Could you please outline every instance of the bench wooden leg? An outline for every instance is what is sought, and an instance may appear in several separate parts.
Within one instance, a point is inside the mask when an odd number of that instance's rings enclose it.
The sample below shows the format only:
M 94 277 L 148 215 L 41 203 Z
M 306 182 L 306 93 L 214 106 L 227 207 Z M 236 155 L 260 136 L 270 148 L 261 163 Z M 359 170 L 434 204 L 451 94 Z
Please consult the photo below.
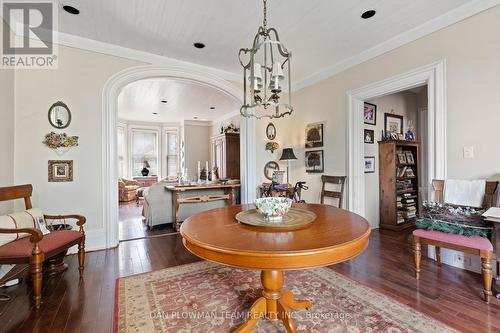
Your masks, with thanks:
M 483 288 L 484 298 L 485 302 L 489 304 L 490 298 L 492 294 L 491 288 L 492 284 L 492 276 L 493 264 L 492 255 L 491 251 L 486 253 L 481 253 L 482 268 L 483 282 Z
M 421 251 L 420 238 L 418 237 L 413 236 L 413 251 L 414 255 L 415 271 L 415 275 L 416 279 L 419 279 L 420 275 L 420 267 L 421 255 Z
M 29 264 L 29 268 L 32 280 L 33 292 L 33 298 L 35 305 L 36 309 L 39 309 L 41 304 L 42 285 L 43 269 L 44 253 L 39 248 L 38 244 L 36 244 L 33 249 Z
M 440 265 L 441 267 L 441 258 L 440 247 L 436 246 L 435 247 L 435 255 L 436 261 L 439 267 Z

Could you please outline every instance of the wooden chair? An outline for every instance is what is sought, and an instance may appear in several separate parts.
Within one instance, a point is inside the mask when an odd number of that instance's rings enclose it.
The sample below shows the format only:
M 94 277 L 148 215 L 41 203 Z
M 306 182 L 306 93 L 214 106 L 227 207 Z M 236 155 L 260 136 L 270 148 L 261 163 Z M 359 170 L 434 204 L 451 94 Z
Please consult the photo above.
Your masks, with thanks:
M 339 201 L 338 208 L 342 208 L 343 200 L 344 188 L 346 176 L 332 176 L 322 175 L 321 178 L 322 183 L 321 198 L 321 204 L 324 204 L 324 198 L 326 197 L 337 198 Z M 340 186 L 340 191 L 325 190 L 326 184 L 334 184 Z
M 483 288 L 484 300 L 488 303 L 492 294 L 491 290 L 493 263 L 493 247 L 491 243 L 488 239 L 477 236 L 469 237 L 461 235 L 445 233 L 440 231 L 430 231 L 422 229 L 418 229 L 413 232 L 413 247 L 416 279 L 420 278 L 421 244 L 423 243 L 435 246 L 435 250 L 436 262 L 441 265 L 440 247 L 442 247 L 480 256 L 482 264 Z M 493 204 L 494 196 L 498 185 L 498 181 L 486 181 L 485 197 L 483 203 L 483 208 L 488 210 Z M 443 198 L 444 184 L 444 180 L 433 180 L 432 183 L 435 195 L 434 202 L 441 202 Z
M 79 227 L 79 231 L 69 230 L 53 231 L 45 236 L 38 228 L 11 228 L 13 229 L 0 228 L 0 234 L 16 234 L 25 233 L 30 235 L 27 237 L 21 238 L 0 246 L 0 264 L 28 264 L 33 286 L 33 297 L 36 309 L 40 307 L 41 301 L 43 266 L 44 261 L 55 257 L 66 251 L 74 245 L 78 245 L 78 255 L 80 279 L 83 277 L 84 263 L 85 259 L 85 235 L 83 227 L 86 221 L 85 217 L 78 215 L 62 215 L 56 216 L 44 215 L 44 218 L 50 220 L 59 220 L 74 219 Z M 31 197 L 32 193 L 32 185 L 22 185 L 9 187 L 0 188 L 0 201 L 6 201 L 19 199 L 23 199 L 26 209 L 32 209 Z

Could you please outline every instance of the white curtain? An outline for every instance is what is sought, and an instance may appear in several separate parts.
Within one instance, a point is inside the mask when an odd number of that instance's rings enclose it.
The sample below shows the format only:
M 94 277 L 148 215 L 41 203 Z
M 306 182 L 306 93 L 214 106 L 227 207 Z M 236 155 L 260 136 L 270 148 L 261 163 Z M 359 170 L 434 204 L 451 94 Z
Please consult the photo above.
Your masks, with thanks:
M 178 133 L 173 131 L 166 133 L 166 168 L 167 176 L 176 176 L 178 172 Z

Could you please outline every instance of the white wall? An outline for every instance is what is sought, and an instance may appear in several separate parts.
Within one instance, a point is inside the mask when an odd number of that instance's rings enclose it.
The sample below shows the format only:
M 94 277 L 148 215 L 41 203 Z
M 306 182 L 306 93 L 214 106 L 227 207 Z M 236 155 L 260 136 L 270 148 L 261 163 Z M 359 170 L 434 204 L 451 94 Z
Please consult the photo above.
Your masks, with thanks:
M 375 138 L 375 142 L 372 144 L 365 143 L 365 156 L 375 156 L 375 173 L 365 173 L 365 216 L 375 229 L 379 226 L 379 169 L 378 146 L 377 141 L 381 140 L 381 132 L 384 128 L 384 113 L 392 113 L 403 116 L 403 134 L 408 130 L 408 121 L 412 121 L 414 125 L 414 133 L 418 133 L 417 122 L 417 94 L 410 91 L 405 91 L 369 100 L 367 102 L 377 105 L 376 126 L 364 124 L 365 129 L 369 129 L 374 130 Z
M 313 202 L 319 200 L 320 182 L 320 174 L 306 174 L 303 165 L 304 124 L 326 120 L 325 133 L 325 174 L 338 175 L 347 174 L 346 161 L 347 152 L 346 129 L 346 92 L 442 59 L 446 59 L 447 147 L 447 177 L 460 178 L 475 178 L 500 173 L 500 157 L 496 135 L 500 121 L 500 113 L 497 108 L 500 103 L 500 82 L 497 77 L 500 72 L 500 43 L 496 43 L 500 26 L 500 5 L 472 17 L 342 72 L 318 83 L 295 92 L 292 99 L 295 113 L 277 126 L 278 135 L 283 143 L 290 144 L 299 151 L 297 155 L 302 161 L 293 162 L 291 174 L 294 179 L 305 179 L 311 187 L 303 194 L 306 201 Z M 469 145 L 475 148 L 475 159 L 463 159 L 462 148 Z M 258 123 L 257 138 L 263 141 L 262 135 L 268 122 L 261 119 Z M 263 167 L 266 159 L 260 158 L 256 167 L 258 174 Z M 263 150 L 262 143 L 257 142 L 257 149 Z
M 0 72 L 0 186 L 9 186 L 14 185 L 14 105 L 15 107 L 14 100 L 15 96 L 14 91 L 14 71 L 12 70 L 1 69 Z M 12 202 L 2 202 L 0 205 L 0 214 L 12 211 Z
M 14 185 L 14 142 L 15 124 L 14 120 L 15 106 L 15 93 L 14 89 L 15 73 L 13 69 L 0 69 L 0 187 Z M 11 212 L 13 208 L 13 202 L 0 202 L 0 214 Z M 3 19 L 0 19 L 0 33 L 2 33 L 6 25 L 3 24 Z M 11 30 L 9 34 L 13 35 Z
M 105 82 L 115 73 L 128 67 L 142 65 L 138 62 L 112 56 L 59 46 L 59 67 L 55 70 L 17 70 L 15 77 L 16 130 L 15 135 L 15 167 L 14 180 L 16 184 L 32 183 L 34 188 L 33 203 L 49 214 L 70 213 L 80 213 L 87 217 L 86 231 L 99 230 L 99 234 L 88 232 L 88 248 L 92 247 L 93 237 L 104 237 L 102 214 L 102 136 L 101 132 L 102 102 L 102 92 Z M 72 113 L 72 122 L 64 132 L 79 136 L 79 147 L 72 149 L 61 157 L 42 144 L 43 136 L 50 131 L 61 132 L 51 127 L 47 120 L 47 111 L 51 104 L 59 100 L 66 102 Z M 74 181 L 66 183 L 49 183 L 47 179 L 47 160 L 65 159 L 74 161 Z
M 196 172 L 197 174 L 197 161 L 201 161 L 201 168 L 205 168 L 205 162 L 209 161 L 209 168 L 211 167 L 210 150 L 209 148 L 211 127 L 204 124 L 197 125 L 191 124 L 184 124 L 185 157 L 186 167 L 188 170 L 188 177 L 191 179 L 197 179 Z

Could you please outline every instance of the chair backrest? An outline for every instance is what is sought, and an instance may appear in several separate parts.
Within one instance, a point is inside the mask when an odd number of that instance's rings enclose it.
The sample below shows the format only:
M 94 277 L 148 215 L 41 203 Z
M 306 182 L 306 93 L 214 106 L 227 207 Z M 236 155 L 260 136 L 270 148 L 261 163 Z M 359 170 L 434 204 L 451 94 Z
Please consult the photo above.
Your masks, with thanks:
M 31 197 L 33 188 L 31 184 L 24 185 L 20 185 L 16 186 L 4 187 L 0 188 L 0 201 L 7 201 L 19 199 L 24 199 L 25 209 L 32 209 Z
M 326 197 L 337 198 L 339 203 L 338 207 L 342 209 L 343 200 L 344 186 L 345 184 L 346 176 L 332 176 L 322 175 L 321 178 L 322 183 L 321 198 L 321 204 L 324 204 L 324 198 Z M 337 184 L 340 189 L 337 191 L 330 190 L 326 190 L 326 184 Z
M 483 209 L 487 209 L 493 206 L 494 202 L 495 193 L 498 186 L 499 181 L 486 181 L 485 196 L 483 203 Z M 434 198 L 436 202 L 443 202 L 443 196 L 445 181 L 443 180 L 433 179 L 432 182 L 433 189 L 435 194 L 435 198 Z

